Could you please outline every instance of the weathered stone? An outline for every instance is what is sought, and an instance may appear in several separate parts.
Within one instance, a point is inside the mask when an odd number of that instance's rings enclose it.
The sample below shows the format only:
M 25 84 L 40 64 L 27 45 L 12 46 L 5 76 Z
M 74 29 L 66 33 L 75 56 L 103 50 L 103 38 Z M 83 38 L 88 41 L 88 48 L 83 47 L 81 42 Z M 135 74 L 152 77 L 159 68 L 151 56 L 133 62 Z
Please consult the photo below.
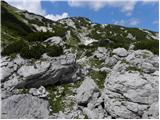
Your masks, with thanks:
M 118 55 L 120 57 L 126 57 L 128 54 L 127 50 L 123 48 L 117 48 L 113 50 L 112 53 Z
M 5 119 L 32 119 L 30 118 L 35 119 L 33 118 L 40 119 L 45 119 L 43 118 L 47 119 L 49 116 L 48 106 L 48 102 L 45 100 L 40 99 L 31 95 L 23 94 L 19 95 L 14 95 L 6 99 L 2 100 L 2 118 Z
M 153 105 L 151 104 L 158 102 L 158 78 L 159 77 L 146 74 L 142 75 L 140 73 L 136 72 L 134 72 L 130 73 L 126 72 L 122 74 L 114 70 L 106 80 L 105 87 L 105 92 L 104 96 L 105 100 L 105 108 L 110 115 L 115 118 L 140 118 L 146 114 L 148 114 L 149 109 L 147 109 Z M 156 112 L 155 110 L 156 114 L 152 115 L 155 118 L 157 118 L 157 110 Z M 149 118 L 147 117 L 142 117 L 145 118 Z
M 76 95 L 77 102 L 78 104 L 86 106 L 89 102 L 93 95 L 95 93 L 99 92 L 97 85 L 95 83 L 91 78 L 87 77 L 83 82 L 79 88 L 77 90 L 77 97 Z
M 61 37 L 55 36 L 53 37 L 51 37 L 44 41 L 44 43 L 49 43 L 51 45 L 58 45 L 63 46 L 64 44 L 64 42 Z
M 34 96 L 36 96 L 42 98 L 48 97 L 46 96 L 49 94 L 46 90 L 45 87 L 42 86 L 37 89 L 35 88 L 31 88 L 29 91 L 29 93 L 33 95 Z

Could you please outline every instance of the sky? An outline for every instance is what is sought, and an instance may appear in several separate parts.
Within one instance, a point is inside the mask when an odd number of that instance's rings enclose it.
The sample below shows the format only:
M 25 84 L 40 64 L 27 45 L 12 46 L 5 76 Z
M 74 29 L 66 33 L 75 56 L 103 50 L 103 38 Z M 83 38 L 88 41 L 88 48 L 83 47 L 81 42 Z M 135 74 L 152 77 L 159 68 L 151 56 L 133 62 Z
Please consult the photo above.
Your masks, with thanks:
M 55 0 L 5 0 L 5 1 L 14 6 L 20 9 L 27 10 L 34 13 L 42 15 L 49 19 L 55 20 L 55 21 L 63 18 L 70 17 L 80 16 L 89 18 L 91 20 L 96 23 L 105 24 L 115 24 L 130 27 L 135 27 L 148 29 L 154 31 L 159 31 L 159 5 L 158 0 L 63 0 L 59 1 Z

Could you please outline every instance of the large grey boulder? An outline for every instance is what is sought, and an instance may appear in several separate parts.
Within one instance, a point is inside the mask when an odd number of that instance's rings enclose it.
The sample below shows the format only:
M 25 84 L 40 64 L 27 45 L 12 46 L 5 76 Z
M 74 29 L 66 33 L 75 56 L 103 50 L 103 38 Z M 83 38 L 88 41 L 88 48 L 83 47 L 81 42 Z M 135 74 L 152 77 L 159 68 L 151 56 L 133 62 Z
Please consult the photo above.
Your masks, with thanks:
M 45 63 L 41 62 L 39 66 L 35 67 L 33 65 L 29 66 L 22 66 L 18 72 L 20 76 L 23 76 L 23 80 L 15 87 L 18 88 L 24 88 L 22 87 L 32 88 L 32 87 L 34 88 L 42 86 L 53 85 L 56 83 L 62 84 L 63 83 L 73 82 L 74 81 L 76 77 L 75 76 L 77 75 L 75 75 L 78 68 L 77 64 L 75 63 L 70 64 L 66 65 L 59 64 L 58 62 L 53 62 Z M 26 69 L 31 69 L 31 71 L 29 70 Z M 27 70 L 28 72 L 24 71 Z
M 46 100 L 40 99 L 31 95 L 26 94 L 23 94 L 19 95 L 14 95 L 6 99 L 2 100 L 2 107 L 1 105 L 2 111 L 2 118 L 5 119 L 45 119 L 43 118 L 47 119 L 49 117 L 48 102 Z
M 103 95 L 104 95 L 105 102 L 105 108 L 108 113 L 113 117 L 111 118 L 123 118 L 132 119 L 141 118 L 148 119 L 147 114 L 151 114 L 149 118 L 158 118 L 158 113 L 157 108 L 153 109 L 153 104 L 157 104 L 158 100 L 158 76 L 155 76 L 147 74 L 141 74 L 138 72 L 127 72 L 121 73 L 117 71 L 114 70 L 106 80 L 105 85 L 105 91 Z
M 128 54 L 127 50 L 123 48 L 117 48 L 113 50 L 112 53 L 115 54 L 120 57 L 126 57 Z
M 54 85 L 56 83 L 60 84 L 65 83 L 71 82 L 75 81 L 80 71 L 79 70 L 75 60 L 76 58 L 74 54 L 68 53 L 69 54 L 58 56 L 60 57 L 53 57 L 43 58 L 39 60 L 34 61 L 30 60 L 25 60 L 18 55 L 17 55 L 15 59 L 10 59 L 3 57 L 2 60 L 1 64 L 2 78 L 1 80 L 3 88 L 8 90 L 14 88 L 22 88 L 26 87 L 31 88 L 36 88 L 42 86 L 50 85 Z
M 26 64 L 21 67 L 17 72 L 19 76 L 21 76 L 25 79 L 33 79 L 35 76 L 35 78 L 41 75 L 42 74 L 43 74 L 48 70 L 50 66 L 50 62 L 46 61 L 40 62 L 42 61 L 38 61 L 33 64 Z
M 87 117 L 87 118 L 92 119 L 101 119 L 106 118 L 107 114 L 104 108 L 103 102 L 103 98 L 101 96 L 100 90 L 98 88 L 96 84 L 93 79 L 92 79 L 88 77 L 86 77 L 86 78 L 81 85 L 77 90 L 77 92 L 76 99 L 78 104 L 81 108 L 83 112 Z
M 89 102 L 93 96 L 93 94 L 95 94 L 99 95 L 99 90 L 97 86 L 93 80 L 91 78 L 87 77 L 83 82 L 79 88 L 77 90 L 77 94 L 76 99 L 78 104 L 83 105 L 85 105 L 86 106 Z

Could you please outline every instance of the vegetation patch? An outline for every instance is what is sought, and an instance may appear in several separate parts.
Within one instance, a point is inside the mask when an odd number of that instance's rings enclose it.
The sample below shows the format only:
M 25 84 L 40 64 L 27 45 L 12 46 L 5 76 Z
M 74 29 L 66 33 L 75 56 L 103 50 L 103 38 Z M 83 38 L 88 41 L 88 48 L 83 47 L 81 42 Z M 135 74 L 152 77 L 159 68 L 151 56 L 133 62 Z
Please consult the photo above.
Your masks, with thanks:
M 3 49 L 1 54 L 4 55 L 2 56 L 9 55 L 15 53 L 19 53 L 22 49 L 23 48 L 27 46 L 27 43 L 25 41 L 21 40 L 16 40 L 18 41 L 13 42 L 5 47 Z
M 35 59 L 39 59 L 41 56 L 45 51 L 45 47 L 43 45 L 39 44 L 37 44 L 30 46 L 26 46 L 21 49 L 20 53 L 21 57 L 28 59 L 35 58 Z
M 71 31 L 69 39 L 68 38 L 66 42 L 68 43 L 66 44 L 72 47 L 77 47 L 80 42 L 80 41 L 76 34 L 72 31 Z
M 35 33 L 30 33 L 26 36 L 26 40 L 30 42 L 36 42 L 37 41 L 42 42 L 50 37 L 54 36 L 55 34 L 51 32 L 33 32 Z
M 52 110 L 51 114 L 54 113 L 58 113 L 59 111 L 63 111 L 64 113 L 65 108 L 70 108 L 68 109 L 72 110 L 74 105 L 75 104 L 73 100 L 69 100 L 67 99 L 66 101 L 66 97 L 68 97 L 70 95 L 74 95 L 73 91 L 71 91 L 75 88 L 78 88 L 81 84 L 82 81 L 76 81 L 75 83 L 63 84 L 64 85 L 49 86 L 46 88 L 49 93 L 48 99 L 49 103 L 49 104 Z
M 154 53 L 155 54 L 159 54 L 159 41 L 157 40 L 142 40 L 137 42 L 136 41 L 134 49 L 136 50 L 139 49 L 143 50 L 144 49 L 148 50 Z
M 89 62 L 92 67 L 95 67 L 100 68 L 101 67 L 103 62 L 105 61 L 101 60 L 97 59 L 99 58 L 90 58 Z
M 104 83 L 107 76 L 107 73 L 105 72 L 92 70 L 89 74 L 91 77 L 93 79 L 100 89 L 103 89 L 104 87 Z
M 52 56 L 50 57 L 55 57 L 59 56 L 63 54 L 63 48 L 61 46 L 53 45 L 49 45 L 51 46 L 47 46 L 46 51 L 47 55 Z

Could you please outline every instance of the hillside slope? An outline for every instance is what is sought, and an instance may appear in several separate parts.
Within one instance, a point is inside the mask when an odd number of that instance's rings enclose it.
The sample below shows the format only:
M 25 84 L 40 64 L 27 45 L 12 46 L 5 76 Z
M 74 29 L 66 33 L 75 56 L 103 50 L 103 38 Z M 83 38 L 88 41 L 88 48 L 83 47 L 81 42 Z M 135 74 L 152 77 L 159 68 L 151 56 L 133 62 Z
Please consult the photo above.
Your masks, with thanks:
M 40 119 L 47 118 L 58 119 L 56 118 L 81 119 L 87 118 L 94 119 L 116 119 L 120 118 L 129 119 L 139 119 L 158 118 L 159 114 L 158 101 L 159 95 L 158 97 L 159 57 L 159 44 L 158 35 L 159 33 L 148 30 L 136 28 L 131 28 L 108 24 L 98 24 L 94 23 L 87 18 L 81 17 L 71 17 L 55 21 L 50 20 L 38 15 L 25 11 L 20 10 L 11 6 L 2 0 L 1 5 L 2 22 L 1 26 L 2 30 L 2 37 L 1 41 L 2 45 L 1 56 L 1 70 L 2 74 L 1 83 L 2 111 L 2 118 L 22 118 L 38 118 Z

